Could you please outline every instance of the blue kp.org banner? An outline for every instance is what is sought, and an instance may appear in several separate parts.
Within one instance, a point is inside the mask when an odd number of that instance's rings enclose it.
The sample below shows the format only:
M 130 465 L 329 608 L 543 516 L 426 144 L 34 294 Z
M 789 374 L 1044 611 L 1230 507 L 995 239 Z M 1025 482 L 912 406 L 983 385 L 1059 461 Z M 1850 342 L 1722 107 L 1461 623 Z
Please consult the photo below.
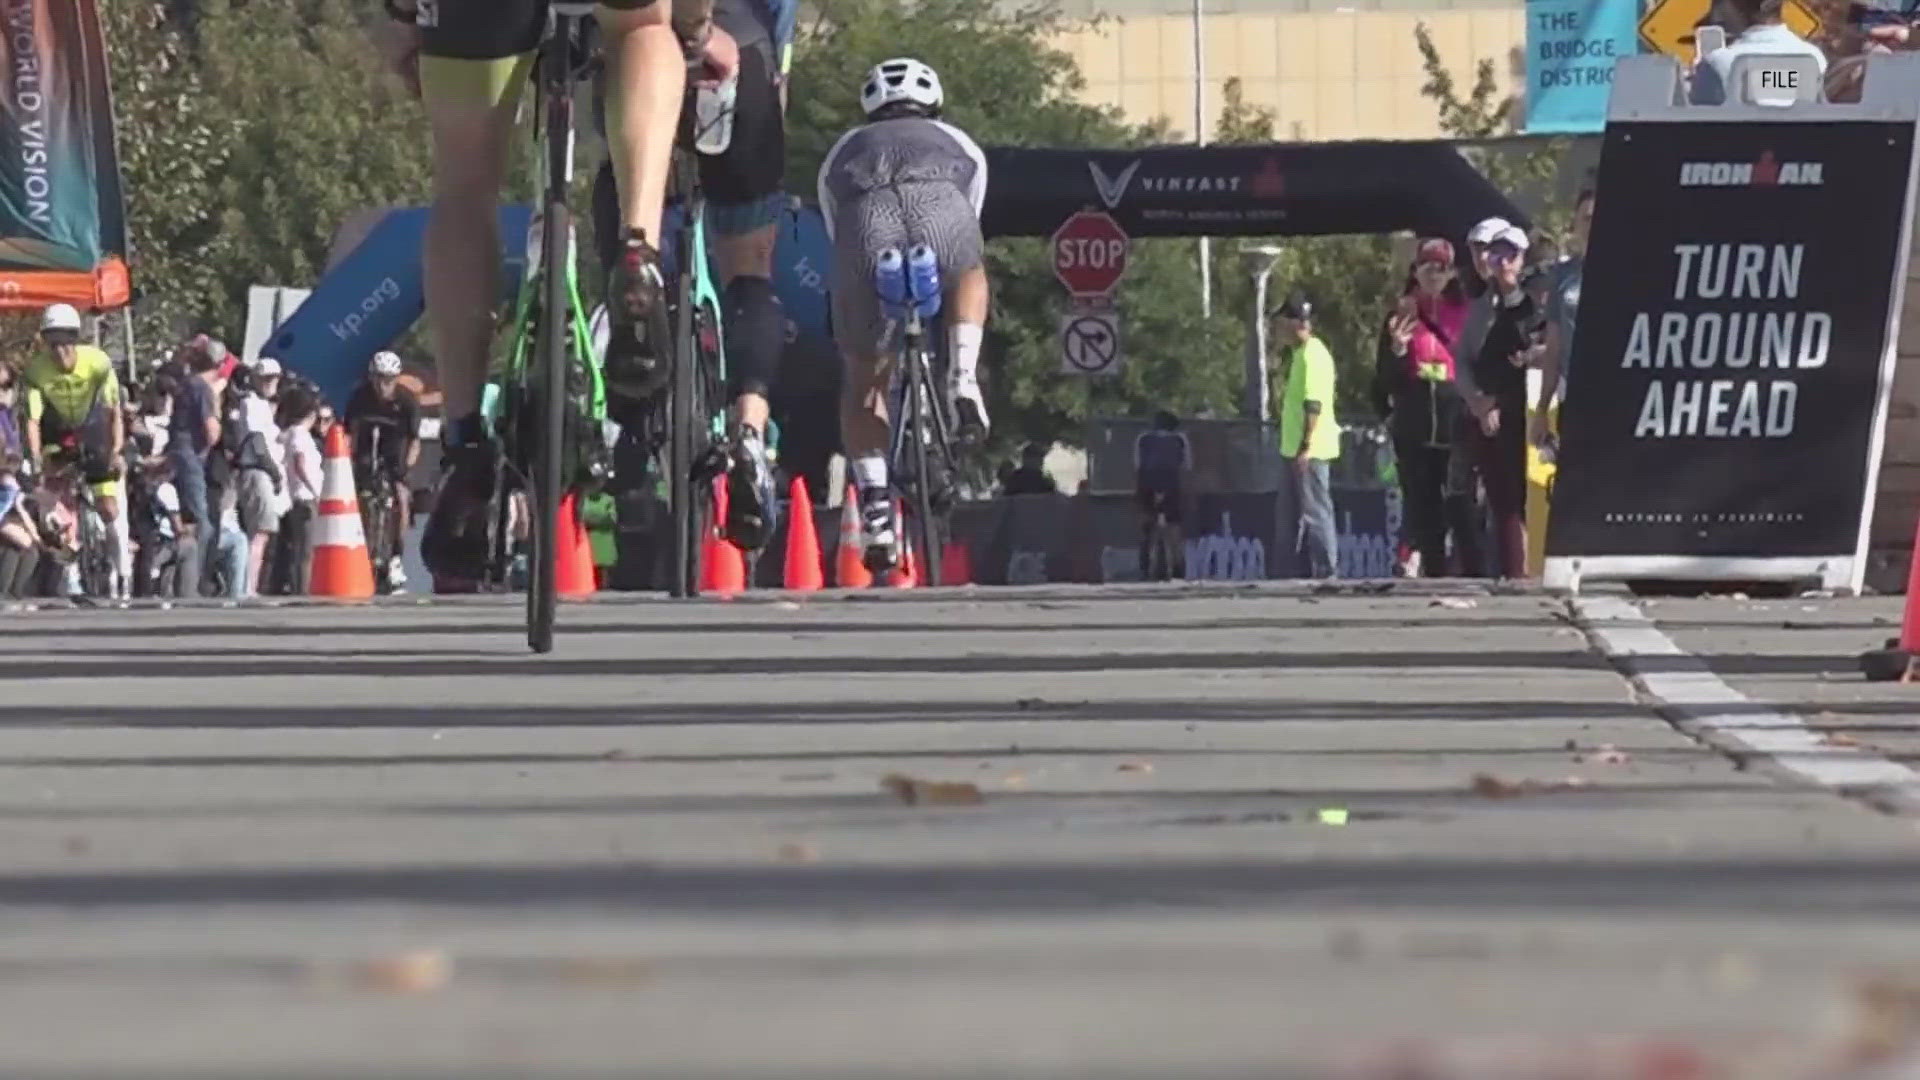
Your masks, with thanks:
M 1526 130 L 1530 133 L 1595 133 L 1603 131 L 1615 60 L 1638 52 L 1638 3 L 1634 0 L 1526 0 L 1527 52 Z

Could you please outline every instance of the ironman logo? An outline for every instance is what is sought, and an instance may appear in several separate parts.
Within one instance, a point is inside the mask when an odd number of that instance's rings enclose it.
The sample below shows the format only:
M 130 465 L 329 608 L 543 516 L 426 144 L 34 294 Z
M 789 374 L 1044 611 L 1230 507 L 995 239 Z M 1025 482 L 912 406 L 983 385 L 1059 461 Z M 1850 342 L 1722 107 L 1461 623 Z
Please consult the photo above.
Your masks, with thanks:
M 1070 216 L 1052 236 L 1053 265 L 1056 277 L 1074 296 L 1105 296 L 1113 291 L 1124 274 L 1128 262 L 1129 242 L 1127 235 L 1109 214 L 1084 210 Z

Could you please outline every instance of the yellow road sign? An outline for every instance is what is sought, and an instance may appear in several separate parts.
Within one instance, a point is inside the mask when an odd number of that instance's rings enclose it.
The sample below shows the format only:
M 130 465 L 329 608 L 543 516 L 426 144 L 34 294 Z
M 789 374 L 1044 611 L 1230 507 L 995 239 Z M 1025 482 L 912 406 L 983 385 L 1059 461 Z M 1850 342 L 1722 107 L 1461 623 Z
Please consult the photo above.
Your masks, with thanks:
M 1692 36 L 1694 28 L 1707 13 L 1712 0 L 1661 0 L 1639 22 L 1639 33 L 1647 45 L 1653 49 L 1681 59 L 1684 63 L 1691 64 L 1695 58 Z M 1818 18 L 1799 0 L 1786 0 L 1784 21 L 1794 32 L 1804 37 L 1811 35 L 1821 27 Z

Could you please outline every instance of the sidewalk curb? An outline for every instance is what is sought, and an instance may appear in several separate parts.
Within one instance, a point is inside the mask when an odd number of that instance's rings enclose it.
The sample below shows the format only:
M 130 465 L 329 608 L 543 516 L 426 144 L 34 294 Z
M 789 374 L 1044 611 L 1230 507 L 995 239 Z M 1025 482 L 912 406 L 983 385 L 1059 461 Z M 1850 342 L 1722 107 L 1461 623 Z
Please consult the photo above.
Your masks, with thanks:
M 1715 675 L 1704 662 L 1687 653 L 1658 629 L 1655 621 L 1631 603 L 1612 597 L 1573 597 L 1568 599 L 1568 614 L 1593 647 L 1630 681 L 1643 699 L 1685 735 L 1736 760 L 1749 761 L 1784 779 L 1835 792 L 1889 814 L 1920 817 L 1920 772 L 1867 749 L 1829 745 L 1799 717 L 1748 698 Z

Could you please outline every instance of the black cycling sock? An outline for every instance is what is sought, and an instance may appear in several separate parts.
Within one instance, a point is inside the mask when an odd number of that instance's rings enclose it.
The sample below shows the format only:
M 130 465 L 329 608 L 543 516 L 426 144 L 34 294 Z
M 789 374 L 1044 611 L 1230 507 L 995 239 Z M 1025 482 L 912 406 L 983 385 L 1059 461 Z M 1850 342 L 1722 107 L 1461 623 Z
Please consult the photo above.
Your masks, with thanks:
M 723 297 L 723 325 L 728 346 L 727 353 L 732 374 L 728 390 L 730 399 L 749 392 L 765 397 L 776 380 L 786 338 L 784 310 L 769 278 L 740 275 L 727 284 Z

